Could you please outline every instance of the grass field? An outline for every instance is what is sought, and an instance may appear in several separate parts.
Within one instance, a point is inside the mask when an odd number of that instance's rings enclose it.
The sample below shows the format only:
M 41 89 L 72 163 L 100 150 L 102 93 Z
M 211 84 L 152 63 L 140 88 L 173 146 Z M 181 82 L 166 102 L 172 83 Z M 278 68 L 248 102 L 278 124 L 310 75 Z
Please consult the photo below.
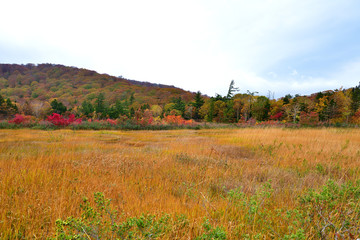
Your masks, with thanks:
M 160 131 L 82 131 L 60 130 L 55 131 L 19 130 L 0 130 L 0 239 L 44 238 L 55 237 L 55 223 L 57 219 L 84 218 L 80 205 L 86 196 L 93 205 L 94 193 L 100 192 L 111 200 L 111 208 L 118 211 L 117 223 L 133 222 L 132 230 L 121 229 L 126 236 L 134 234 L 140 239 L 273 239 L 354 239 L 360 235 L 360 129 L 277 129 L 256 129 L 186 130 Z M 84 229 L 74 233 L 81 235 L 86 239 L 97 239 Z M 70 235 L 71 229 L 64 228 Z

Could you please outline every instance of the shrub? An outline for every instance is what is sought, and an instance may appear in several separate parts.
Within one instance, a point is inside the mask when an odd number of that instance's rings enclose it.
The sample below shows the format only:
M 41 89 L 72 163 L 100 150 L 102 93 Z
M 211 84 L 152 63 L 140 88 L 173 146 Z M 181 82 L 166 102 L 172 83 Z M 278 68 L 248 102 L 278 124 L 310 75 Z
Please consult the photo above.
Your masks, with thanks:
M 58 126 L 67 126 L 71 124 L 72 123 L 78 123 L 78 124 L 82 122 L 82 120 L 80 119 L 76 119 L 74 115 L 73 114 L 69 115 L 69 117 L 67 119 L 62 116 L 62 115 L 55 113 L 51 114 L 53 115 L 48 116 L 47 121 L 51 122 L 53 125 Z
M 15 113 L 15 117 L 11 120 L 7 121 L 10 123 L 21 124 L 29 123 L 31 119 L 31 116 L 16 114 Z
M 311 190 L 300 198 L 301 209 L 305 213 L 303 214 L 308 221 L 308 228 L 315 228 L 317 237 L 324 239 L 331 237 L 331 239 L 346 239 L 344 238 L 354 239 L 354 236 L 359 236 L 360 232 L 360 181 L 355 184 L 347 183 L 339 185 L 330 179 L 327 184 L 318 192 Z
M 213 240 L 217 239 L 222 240 L 226 240 L 226 233 L 222 228 L 218 227 L 215 228 L 211 226 L 209 220 L 207 219 L 206 218 L 203 224 L 203 227 L 206 233 L 205 233 L 202 235 L 197 237 L 196 240 Z
M 56 237 L 53 239 L 157 239 L 164 235 L 169 230 L 169 215 L 164 215 L 161 217 L 157 218 L 153 215 L 142 215 L 137 218 L 128 218 L 121 221 L 118 213 L 111 208 L 109 199 L 106 199 L 102 193 L 94 193 L 95 205 L 94 207 L 87 198 L 83 198 L 83 202 L 80 206 L 82 213 L 81 218 L 69 217 L 65 220 L 58 219 L 56 222 Z
M 163 123 L 167 124 L 178 125 L 192 125 L 196 123 L 192 120 L 186 120 L 181 117 L 182 116 L 174 115 L 168 115 L 163 118 Z

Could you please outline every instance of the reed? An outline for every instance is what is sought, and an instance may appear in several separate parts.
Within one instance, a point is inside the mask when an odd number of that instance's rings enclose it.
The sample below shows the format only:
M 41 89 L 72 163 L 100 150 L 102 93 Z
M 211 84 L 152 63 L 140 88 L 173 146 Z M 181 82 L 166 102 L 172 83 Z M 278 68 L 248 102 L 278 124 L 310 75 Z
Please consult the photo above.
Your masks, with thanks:
M 331 178 L 335 185 L 358 182 L 360 178 L 360 129 L 280 129 L 276 128 L 254 129 L 238 129 L 179 130 L 163 131 L 102 131 L 62 130 L 50 131 L 15 129 L 0 130 L 0 239 L 29 238 L 47 238 L 55 236 L 55 223 L 57 219 L 65 219 L 70 216 L 78 217 L 82 214 L 79 206 L 85 197 L 92 199 L 95 192 L 101 192 L 111 200 L 112 207 L 122 214 L 123 219 L 149 214 L 160 217 L 168 213 L 173 225 L 162 234 L 160 239 L 205 239 L 218 230 L 224 231 L 228 239 L 243 239 L 290 237 L 301 239 L 302 233 L 307 238 L 317 239 L 322 229 L 309 226 L 303 229 L 294 223 L 294 229 L 289 229 L 289 221 L 298 221 L 294 213 L 286 220 L 286 211 L 295 211 L 303 206 L 300 200 L 301 196 L 307 196 L 312 188 L 320 194 Z M 341 234 L 337 228 L 324 227 L 330 236 Z M 179 216 L 185 216 L 188 223 L 181 228 L 176 222 Z M 360 224 L 356 218 L 353 224 Z M 326 220 L 319 218 L 319 222 Z M 341 220 L 336 218 L 341 225 Z

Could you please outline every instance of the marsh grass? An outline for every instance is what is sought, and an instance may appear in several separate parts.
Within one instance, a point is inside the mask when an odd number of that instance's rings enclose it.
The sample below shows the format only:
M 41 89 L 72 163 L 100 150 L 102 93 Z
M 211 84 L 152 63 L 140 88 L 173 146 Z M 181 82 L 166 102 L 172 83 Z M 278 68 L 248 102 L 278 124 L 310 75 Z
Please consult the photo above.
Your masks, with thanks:
M 118 211 L 124 221 L 145 216 L 152 216 L 155 222 L 168 215 L 166 231 L 159 233 L 158 239 L 225 239 L 269 239 L 317 239 L 322 237 L 351 239 L 350 235 L 358 237 L 356 229 L 360 224 L 355 213 L 360 208 L 356 182 L 360 180 L 360 130 L 316 129 L 245 129 L 220 129 L 153 131 L 124 131 L 106 130 L 96 131 L 68 130 L 44 131 L 39 130 L 9 129 L 0 131 L 0 239 L 46 238 L 55 236 L 55 223 L 58 219 L 79 218 L 82 214 L 80 206 L 84 197 L 92 200 L 94 193 L 100 192 L 111 200 L 112 208 Z M 332 209 L 342 209 L 350 218 L 335 213 Z M 329 196 L 337 199 L 332 206 Z M 324 209 L 320 216 L 318 209 Z

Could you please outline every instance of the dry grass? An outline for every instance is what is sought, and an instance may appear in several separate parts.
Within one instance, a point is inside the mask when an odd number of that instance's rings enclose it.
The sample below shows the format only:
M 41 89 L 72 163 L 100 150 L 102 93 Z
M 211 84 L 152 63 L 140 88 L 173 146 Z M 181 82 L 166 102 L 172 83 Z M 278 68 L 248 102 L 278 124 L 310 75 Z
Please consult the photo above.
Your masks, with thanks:
M 13 238 L 15 233 L 22 232 L 28 238 L 40 238 L 54 236 L 54 224 L 56 219 L 79 215 L 78 206 L 84 196 L 92 198 L 94 192 L 103 192 L 105 196 L 112 199 L 113 206 L 128 216 L 138 216 L 143 213 L 160 214 L 167 213 L 171 215 L 184 214 L 189 217 L 190 227 L 180 230 L 175 230 L 166 238 L 191 239 L 200 232 L 204 217 L 208 218 L 214 226 L 223 226 L 227 232 L 230 239 L 237 238 L 239 232 L 251 233 L 257 226 L 248 226 L 240 224 L 244 216 L 227 210 L 229 202 L 223 197 L 232 189 L 241 188 L 245 194 L 251 196 L 266 182 L 270 180 L 274 191 L 271 209 L 285 209 L 294 207 L 297 202 L 297 196 L 310 188 L 318 188 L 326 183 L 328 179 L 334 179 L 337 183 L 360 180 L 360 130 L 324 129 L 305 129 L 297 130 L 275 129 L 222 129 L 218 130 L 138 131 L 131 132 L 113 131 L 80 131 L 60 130 L 51 132 L 31 130 L 0 130 L 0 239 Z M 279 222 L 279 232 L 283 228 Z

